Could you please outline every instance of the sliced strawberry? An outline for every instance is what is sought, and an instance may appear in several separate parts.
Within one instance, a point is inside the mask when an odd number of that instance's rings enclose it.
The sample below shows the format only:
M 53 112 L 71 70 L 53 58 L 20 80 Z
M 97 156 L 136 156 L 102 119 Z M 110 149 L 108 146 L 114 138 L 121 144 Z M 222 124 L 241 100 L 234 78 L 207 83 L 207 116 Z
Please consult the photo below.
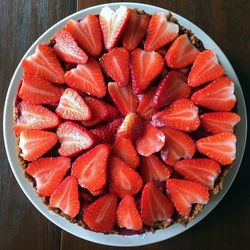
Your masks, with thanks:
M 184 159 L 188 159 L 192 158 L 196 150 L 196 147 L 194 142 L 190 136 L 182 132 L 169 128 L 163 128 L 161 129 L 165 136 L 166 140 L 165 146 L 162 148 L 161 153 L 161 157 L 163 161 L 167 164 L 171 166 L 173 166 L 175 162 L 183 158 Z
M 25 170 L 25 172 L 34 178 L 36 182 L 36 189 L 38 194 L 42 196 L 50 196 L 53 192 L 60 184 L 71 165 L 70 160 L 70 158 L 64 157 L 47 157 L 45 158 L 41 158 L 35 161 L 31 162 Z
M 181 98 L 189 98 L 191 92 L 191 88 L 186 84 L 186 77 L 183 73 L 175 71 L 170 71 L 162 80 L 158 86 L 153 100 L 153 106 L 157 109 L 159 109 L 169 105 L 174 101 Z
M 120 6 L 118 9 L 114 10 L 107 6 L 106 6 L 100 10 L 99 19 L 103 36 L 104 42 L 104 43 L 106 50 L 113 49 L 111 48 L 115 47 L 128 21 L 129 16 L 129 12 L 126 6 Z
M 152 15 L 149 25 L 145 43 L 144 45 L 144 49 L 148 51 L 151 51 L 156 50 L 160 48 L 174 40 L 178 35 L 179 31 L 179 26 L 175 23 L 168 21 L 167 18 L 166 14 L 162 13 L 156 13 Z
M 199 53 L 199 54 L 192 67 L 188 77 L 188 82 L 189 86 L 194 87 L 196 87 L 208 82 L 216 79 L 224 74 L 224 69 L 219 63 L 216 55 L 214 51 L 210 50 L 206 50 L 204 51 Z
M 72 166 L 71 174 L 76 177 L 78 181 L 80 186 L 92 191 L 96 191 L 101 189 L 105 186 L 107 178 L 107 162 L 109 155 L 110 151 L 110 147 L 106 144 L 100 144 L 95 147 L 89 151 L 83 154 L 76 159 Z
M 164 194 L 160 191 L 157 188 L 152 182 L 148 182 L 144 187 L 142 192 L 141 203 L 141 214 L 144 224 L 152 226 L 158 221 L 170 221 L 174 211 L 174 208 L 172 204 Z
M 36 74 L 43 78 L 52 82 L 60 84 L 65 82 L 64 77 L 64 73 L 65 73 L 61 66 L 61 65 L 55 53 L 52 48 L 45 44 L 41 44 L 36 47 L 35 53 L 31 55 L 22 61 L 22 66 L 25 72 L 37 75 Z
M 133 196 L 129 195 L 125 195 L 119 204 L 117 211 L 117 223 L 120 228 L 125 228 L 130 230 L 134 230 L 138 231 L 142 229 L 142 220 L 140 215 L 136 207 L 136 204 L 134 199 Z
M 115 224 L 116 218 L 117 201 L 117 197 L 113 194 L 108 194 L 104 196 L 103 196 L 88 206 L 83 215 L 83 220 L 90 229 L 94 231 L 107 233 L 111 231 Z
M 72 176 L 68 176 L 52 194 L 50 198 L 50 204 L 49 202 L 50 207 L 57 208 L 59 208 L 63 213 L 71 218 L 73 218 L 79 213 L 80 209 L 79 195 L 78 186 L 77 180 Z
M 65 27 L 66 30 L 71 33 L 74 38 L 80 47 L 91 56 L 96 57 L 98 57 L 102 50 L 102 36 L 98 16 L 94 15 L 87 15 L 86 17 L 79 22 L 71 19 L 68 21 Z
M 229 132 L 233 133 L 234 127 L 240 120 L 240 116 L 235 113 L 231 112 L 212 112 L 210 113 L 205 113 L 202 115 L 200 117 L 202 127 L 206 129 L 205 130 L 213 134 L 221 133 L 225 132 Z
M 83 64 L 87 62 L 88 58 L 88 57 L 82 49 L 78 47 L 77 43 L 76 42 L 70 32 L 69 32 L 65 29 L 61 29 L 55 33 L 54 38 L 55 44 L 53 48 L 57 55 L 61 60 L 69 63 L 78 64 Z
M 170 172 L 169 168 L 158 158 L 156 154 L 152 154 L 151 156 L 147 157 L 142 157 L 141 160 L 140 168 L 141 172 L 141 175 L 144 182 L 145 183 L 149 181 L 157 181 L 155 182 L 161 181 L 165 181 L 169 179 L 171 173 Z
M 43 104 L 51 104 L 58 103 L 61 95 L 62 93 L 62 89 L 55 86 L 48 81 L 36 75 L 25 73 L 22 78 L 22 82 L 21 87 L 18 93 L 18 95 L 21 99 L 27 103 L 36 105 Z
M 161 56 L 157 53 L 153 51 L 152 52 L 148 52 L 138 48 L 131 52 L 130 60 L 131 66 L 132 81 L 132 85 L 134 93 L 139 94 L 144 92 L 150 84 L 161 72 L 163 68 L 164 64 L 164 62 Z
M 134 95 L 130 86 L 129 85 L 125 87 L 120 87 L 117 83 L 113 82 L 109 82 L 108 85 L 108 90 L 109 94 L 118 108 L 121 113 L 125 115 L 131 112 L 136 112 L 138 104 L 138 98 Z
M 120 197 L 124 197 L 126 195 L 131 194 L 129 195 L 134 195 L 139 192 L 142 187 L 143 181 L 142 183 L 142 179 L 140 176 L 135 170 L 131 168 L 123 161 L 118 157 L 112 156 L 111 156 L 109 160 L 109 192 L 114 193 Z
M 123 33 L 122 40 L 122 46 L 128 50 L 131 51 L 135 49 L 139 44 L 143 38 L 146 34 L 150 19 L 149 15 L 145 14 L 144 12 L 140 12 L 135 9 L 129 9 L 129 19 L 125 29 Z
M 105 73 L 115 81 L 119 86 L 123 87 L 127 85 L 129 81 L 129 55 L 128 51 L 124 48 L 114 48 L 102 56 L 100 60 L 100 63 Z
M 235 105 L 236 101 L 236 98 L 234 94 L 234 84 L 230 78 L 226 76 L 222 76 L 214 81 L 203 88 L 194 93 L 191 98 L 194 102 L 197 105 L 205 107 L 215 111 L 231 111 Z
M 60 144 L 61 142 L 61 147 L 59 148 L 58 153 L 63 156 L 73 156 L 79 153 L 84 150 L 89 148 L 93 145 L 94 141 L 94 136 L 90 131 L 79 125 L 73 122 L 65 122 L 61 124 L 60 124 L 56 132 L 59 139 Z
M 191 100 L 187 99 L 178 99 L 171 104 L 170 107 L 166 108 L 163 110 L 155 114 L 152 118 L 152 123 L 154 126 L 161 127 L 165 126 L 169 127 L 186 132 L 190 132 L 194 131 L 200 126 L 199 111 L 198 109 Z
M 207 187 L 211 190 L 214 188 L 214 183 L 221 171 L 220 165 L 215 161 L 210 159 L 200 158 L 198 159 L 190 159 L 177 161 L 174 166 L 175 171 L 182 175 L 185 179 L 199 183 Z
M 143 132 L 142 136 L 138 138 L 135 142 L 137 152 L 141 155 L 144 156 L 149 156 L 156 152 L 159 152 L 163 147 L 165 143 L 165 137 L 164 133 L 160 130 L 156 128 L 149 123 L 145 123 L 143 128 Z
M 174 42 L 171 45 L 166 54 L 165 59 L 166 63 L 168 67 L 176 69 L 183 68 L 193 63 L 196 59 L 199 54 L 200 51 L 193 45 L 186 34 L 183 34 L 176 38 Z
M 57 143 L 58 139 L 55 133 L 45 131 L 31 130 L 33 129 L 29 130 L 22 130 L 20 134 L 19 147 L 21 148 L 22 152 L 20 155 L 24 160 L 28 161 L 32 161 L 36 160 L 46 153 Z
M 187 216 L 189 215 L 191 210 L 192 204 L 207 204 L 207 203 L 209 199 L 209 194 L 208 189 L 204 186 L 200 184 L 193 182 L 185 180 L 177 179 L 169 179 L 166 184 L 167 191 L 170 196 L 173 203 L 176 209 L 180 215 Z
M 89 58 L 87 62 L 83 65 L 77 65 L 77 67 L 71 70 L 66 72 L 65 76 L 65 80 L 68 85 L 73 88 L 77 89 L 90 95 L 93 95 L 97 97 L 104 97 L 106 94 L 106 87 L 101 69 L 99 65 L 94 59 L 90 58 Z
M 35 129 L 39 130 L 48 129 L 56 127 L 60 124 L 60 120 L 58 116 L 46 108 L 40 105 L 34 105 L 23 102 L 20 102 L 17 107 L 21 114 L 16 121 L 16 123 L 14 126 L 14 131 L 16 135 L 20 134 L 21 130 L 26 129 Z
M 73 120 L 88 120 L 92 117 L 91 111 L 87 104 L 86 104 L 81 96 L 74 90 L 70 88 L 67 88 L 64 92 L 60 99 L 59 105 L 57 106 L 56 111 L 57 114 L 64 119 Z
M 220 133 L 218 134 L 202 138 L 197 141 L 196 144 L 198 151 L 204 154 L 220 163 L 220 164 L 225 165 L 231 164 L 236 157 L 236 137 L 234 134 L 230 133 Z

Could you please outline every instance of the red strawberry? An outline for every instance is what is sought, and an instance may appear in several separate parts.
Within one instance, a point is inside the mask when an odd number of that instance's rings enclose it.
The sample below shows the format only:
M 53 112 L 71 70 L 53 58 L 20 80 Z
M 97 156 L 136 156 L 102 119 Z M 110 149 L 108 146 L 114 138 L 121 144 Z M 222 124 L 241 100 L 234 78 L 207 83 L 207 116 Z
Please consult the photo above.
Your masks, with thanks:
M 90 58 L 89 58 L 87 62 L 83 65 L 77 65 L 77 67 L 71 70 L 66 72 L 65 76 L 65 80 L 68 85 L 73 88 L 77 89 L 90 95 L 93 95 L 97 97 L 104 97 L 106 94 L 106 87 L 101 69 L 99 65 L 94 59 Z
M 78 46 L 76 42 L 70 32 L 69 33 L 66 29 L 62 29 L 58 31 L 57 31 L 54 36 L 55 44 L 53 48 L 57 55 L 61 60 L 69 63 L 78 64 L 83 64 L 87 62 L 88 58 L 88 57 L 82 49 L 78 47 Z
M 102 36 L 99 21 L 98 16 L 94 15 L 87 15 L 86 17 L 79 22 L 71 19 L 68 21 L 65 27 L 66 30 L 71 33 L 74 38 L 80 47 L 91 56 L 96 57 L 98 57 L 102 50 Z
M 107 233 L 111 231 L 115 225 L 116 217 L 117 201 L 117 197 L 113 194 L 108 194 L 104 196 L 103 196 L 88 206 L 83 215 L 83 220 L 90 229 L 94 231 Z
M 80 186 L 92 191 L 96 191 L 101 189 L 105 186 L 107 178 L 107 162 L 109 155 L 110 151 L 110 147 L 106 144 L 100 144 L 95 147 L 89 151 L 83 154 L 76 159 L 72 166 L 71 174 L 76 177 L 78 181 Z
M 21 99 L 27 103 L 36 105 L 41 104 L 49 104 L 58 103 L 61 95 L 62 93 L 62 89 L 55 86 L 48 81 L 41 78 L 37 75 L 34 75 L 26 73 L 23 75 L 21 87 L 18 93 L 18 95 Z
M 84 150 L 89 148 L 93 145 L 94 141 L 94 135 L 89 131 L 83 127 L 73 122 L 68 122 L 63 123 L 59 125 L 56 132 L 58 137 L 61 144 L 61 146 L 58 151 L 59 154 L 63 156 L 73 156 L 79 153 Z
M 143 181 L 142 183 L 142 179 L 140 176 L 135 170 L 131 168 L 124 162 L 119 158 L 114 156 L 111 156 L 109 160 L 109 191 L 116 194 L 120 197 L 124 197 L 126 195 L 131 194 L 129 195 L 134 195 L 139 192 L 142 187 Z
M 100 60 L 100 63 L 102 67 L 106 74 L 114 80 L 119 86 L 123 87 L 127 85 L 129 81 L 129 55 L 128 51 L 124 48 L 114 48 L 102 56 Z
M 197 183 L 185 180 L 177 179 L 169 179 L 166 184 L 167 191 L 170 196 L 173 203 L 176 209 L 180 215 L 187 216 L 190 214 L 192 204 L 198 203 L 199 204 L 207 204 L 207 203 L 209 199 L 209 193 L 207 188 Z
M 161 72 L 163 68 L 164 64 L 164 62 L 161 56 L 157 53 L 153 51 L 152 52 L 148 52 L 138 48 L 131 52 L 130 60 L 131 66 L 132 81 L 132 85 L 134 93 L 139 94 L 144 92 L 150 84 Z
M 240 116 L 235 113 L 231 112 L 212 112 L 210 113 L 205 113 L 202 115 L 200 117 L 202 127 L 206 129 L 205 130 L 213 134 L 221 133 L 225 132 L 229 132 L 233 133 L 234 127 L 240 120 Z
M 191 132 L 196 130 L 200 125 L 199 115 L 198 112 L 199 112 L 198 108 L 194 105 L 192 101 L 188 99 L 178 99 L 171 104 L 170 107 L 166 108 L 163 110 L 155 114 L 152 118 L 152 123 L 154 126 L 161 127 L 165 126 L 169 127 L 186 132 Z
M 133 196 L 129 195 L 125 195 L 127 196 L 124 196 L 119 205 L 117 211 L 117 223 L 120 228 L 125 228 L 130 230 L 134 230 L 138 231 L 142 229 L 142 220 L 140 215 L 136 207 L 136 204 L 134 199 Z
M 132 138 L 130 138 L 123 136 L 118 136 L 116 139 L 115 143 L 113 145 L 112 151 L 113 155 L 114 155 L 120 158 L 127 164 L 132 168 L 136 168 L 139 165 L 140 159 L 131 139 Z
M 165 128 L 161 129 L 164 134 L 166 139 L 166 143 L 162 150 L 161 151 L 161 157 L 164 162 L 169 165 L 173 166 L 175 162 L 183 158 L 184 159 L 188 159 L 192 158 L 196 150 L 196 147 L 194 142 L 190 136 L 182 132 L 169 128 Z
M 98 125 L 102 123 L 111 121 L 119 117 L 119 112 L 115 107 L 111 105 L 106 102 L 96 98 L 88 96 L 89 97 L 85 97 L 84 100 L 90 108 L 92 115 L 91 119 L 87 121 L 82 121 L 82 124 L 87 127 L 90 127 Z
M 174 40 L 178 35 L 179 31 L 179 26 L 175 23 L 168 21 L 167 18 L 166 14 L 162 13 L 156 13 L 152 15 L 149 25 L 145 43 L 144 45 L 144 49 L 148 51 L 151 51 L 156 50 L 160 48 Z
M 29 164 L 25 171 L 28 174 L 33 177 L 36 181 L 36 189 L 38 194 L 42 196 L 50 196 L 57 187 L 59 186 L 63 179 L 66 173 L 70 167 L 71 166 L 70 159 L 66 157 L 48 157 L 46 158 L 41 158 L 37 160 L 30 163 Z
M 65 73 L 61 66 L 61 65 L 55 53 L 52 48 L 45 44 L 41 44 L 36 47 L 35 53 L 31 55 L 22 61 L 22 66 L 25 72 L 37 75 L 36 74 L 43 78 L 52 82 L 60 84 L 65 82 L 64 77 L 64 73 Z
M 81 96 L 74 90 L 70 88 L 67 88 L 64 92 L 60 99 L 59 105 L 57 106 L 56 111 L 57 114 L 64 119 L 73 120 L 88 120 L 92 117 L 91 111 L 87 104 L 86 104 Z
M 40 105 L 34 105 L 23 102 L 20 102 L 17 107 L 21 114 L 16 121 L 16 123 L 14 126 L 14 131 L 16 135 L 20 134 L 21 130 L 26 129 L 38 129 L 36 130 L 48 129 L 56 127 L 59 125 L 60 121 L 59 117 L 55 114 L 46 108 Z
M 215 111 L 231 111 L 235 105 L 236 101 L 236 98 L 234 94 L 234 84 L 231 79 L 226 76 L 222 76 L 214 81 L 203 88 L 194 93 L 191 98 L 194 102 L 197 105 L 205 107 Z
M 144 182 L 145 183 L 149 181 L 167 181 L 165 180 L 169 179 L 170 173 L 171 175 L 169 168 L 154 154 L 150 155 L 152 156 L 146 157 L 142 157 L 141 160 L 140 168 L 141 170 L 141 175 Z
M 170 68 L 179 69 L 179 68 L 183 68 L 193 63 L 196 59 L 199 54 L 200 51 L 193 45 L 186 34 L 183 34 L 176 38 L 174 42 L 171 45 L 167 52 L 165 57 L 166 63 Z
M 174 166 L 175 171 L 182 175 L 185 179 L 199 183 L 207 187 L 211 190 L 213 189 L 215 180 L 216 180 L 221 171 L 220 165 L 215 161 L 210 159 L 200 158 L 198 159 L 190 159 L 177 161 Z
M 100 10 L 99 19 L 103 36 L 104 42 L 104 43 L 106 50 L 113 49 L 111 48 L 115 47 L 128 21 L 129 16 L 129 12 L 126 6 L 120 6 L 118 9 L 114 10 L 107 6 L 106 6 Z
M 197 141 L 196 144 L 198 151 L 204 154 L 220 163 L 220 164 L 225 165 L 231 164 L 236 157 L 236 138 L 234 134 L 230 133 L 220 133 L 218 134 L 202 138 Z
M 144 125 L 143 130 L 144 131 L 142 136 L 137 139 L 135 143 L 136 145 L 136 149 L 139 154 L 143 156 L 149 156 L 156 152 L 158 152 L 161 150 L 165 143 L 165 137 L 164 133 L 160 130 L 156 128 L 149 123 L 148 123 Z
M 118 108 L 121 113 L 125 115 L 131 112 L 136 112 L 138 104 L 138 98 L 134 95 L 130 86 L 129 85 L 125 87 L 120 87 L 117 83 L 113 82 L 109 82 L 108 85 L 108 90 L 109 94 Z
M 73 218 L 79 213 L 80 209 L 78 186 L 77 180 L 72 176 L 68 176 L 52 194 L 50 198 L 50 204 L 49 202 L 50 207 L 57 208 L 58 208 L 65 214 L 71 218 Z
M 164 194 L 160 192 L 157 188 L 152 182 L 148 182 L 144 187 L 142 192 L 141 203 L 141 214 L 144 224 L 148 225 L 153 226 L 155 222 L 160 221 L 170 221 L 174 211 L 173 205 L 172 204 Z
M 129 9 L 129 19 L 125 29 L 123 33 L 122 40 L 122 46 L 128 50 L 131 51 L 135 49 L 139 44 L 143 38 L 146 34 L 150 19 L 149 15 L 146 14 L 142 12 L 140 12 L 135 9 Z
M 58 139 L 55 133 L 45 131 L 31 130 L 22 130 L 20 134 L 19 148 L 20 147 L 22 151 L 20 155 L 24 160 L 28 161 L 32 161 L 36 160 L 46 153 L 47 152 L 57 143 Z
M 153 101 L 153 106 L 157 109 L 159 109 L 169 105 L 174 101 L 181 98 L 189 98 L 191 92 L 191 88 L 186 84 L 186 77 L 183 73 L 175 71 L 170 71 L 162 80 L 160 84 L 158 85 Z
M 205 83 L 216 79 L 224 74 L 224 69 L 219 63 L 216 55 L 214 51 L 210 50 L 206 50 L 204 51 L 199 53 L 199 54 L 192 67 L 188 77 L 188 82 L 189 86 L 194 87 L 200 86 L 201 85 Z

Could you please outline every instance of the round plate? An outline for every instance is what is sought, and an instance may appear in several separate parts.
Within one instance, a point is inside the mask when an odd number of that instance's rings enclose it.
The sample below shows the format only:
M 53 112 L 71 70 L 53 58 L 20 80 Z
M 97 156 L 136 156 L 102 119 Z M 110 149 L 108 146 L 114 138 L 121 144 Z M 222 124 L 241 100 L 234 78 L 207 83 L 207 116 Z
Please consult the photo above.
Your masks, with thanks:
M 237 126 L 236 131 L 236 135 L 238 139 L 237 144 L 237 156 L 228 174 L 225 179 L 223 189 L 216 196 L 212 198 L 199 215 L 185 227 L 179 224 L 175 224 L 166 229 L 158 230 L 154 233 L 150 232 L 140 235 L 126 236 L 97 233 L 87 230 L 75 224 L 70 223 L 69 221 L 49 210 L 39 197 L 27 178 L 25 178 L 23 169 L 19 165 L 16 153 L 16 143 L 13 131 L 13 103 L 18 89 L 18 85 L 21 79 L 23 73 L 20 62 L 12 78 L 7 94 L 5 102 L 3 125 L 4 137 L 5 145 L 9 162 L 16 179 L 23 191 L 36 208 L 46 217 L 52 222 L 64 230 L 83 239 L 102 244 L 116 246 L 137 246 L 144 245 L 165 240 L 181 233 L 195 225 L 204 218 L 207 214 L 213 210 L 223 197 L 231 185 L 236 175 L 241 163 L 245 147 L 247 130 L 246 110 L 244 98 L 239 81 L 230 63 L 222 51 L 210 37 L 195 25 L 186 19 L 174 13 L 173 14 L 178 20 L 180 24 L 191 30 L 204 44 L 207 49 L 211 49 L 216 52 L 220 62 L 224 66 L 226 73 L 235 83 L 235 93 L 238 101 L 237 105 L 238 109 L 238 113 L 241 117 L 241 121 Z M 65 18 L 53 26 L 37 39 L 24 56 L 23 59 L 34 53 L 37 45 L 41 43 L 47 43 L 49 39 L 55 32 L 63 27 L 69 19 L 73 19 L 77 20 L 82 18 L 89 14 L 93 14 L 99 13 L 101 9 L 104 5 L 98 5 L 75 13 Z M 157 12 L 165 12 L 168 10 L 151 5 L 135 3 L 112 3 L 106 4 L 112 8 L 116 8 L 122 4 L 130 8 L 139 8 L 150 14 Z

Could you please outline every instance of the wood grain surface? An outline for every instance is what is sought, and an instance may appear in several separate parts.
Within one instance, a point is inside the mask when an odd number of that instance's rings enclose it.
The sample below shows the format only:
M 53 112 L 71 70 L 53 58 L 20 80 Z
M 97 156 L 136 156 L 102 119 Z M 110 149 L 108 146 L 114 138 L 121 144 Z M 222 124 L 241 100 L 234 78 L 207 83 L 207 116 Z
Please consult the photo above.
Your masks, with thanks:
M 87 249 L 100 250 L 110 250 L 115 248 L 94 244 L 80 239 L 61 230 L 50 222 L 37 211 L 25 196 L 18 185 L 10 169 L 5 151 L 1 132 L 0 141 L 1 145 L 0 150 L 0 250 L 22 249 L 29 250 L 81 250 Z M 36 39 L 52 25 L 64 17 L 78 10 L 107 2 L 100 0 L 80 0 L 76 1 L 68 0 L 0 0 L 0 14 L 1 18 L 0 29 L 0 114 L 1 120 L 0 127 L 2 132 L 2 116 L 5 97 L 11 77 L 18 63 L 25 52 Z M 198 1 L 186 0 L 154 0 L 152 1 L 138 1 L 166 8 L 183 16 L 196 24 L 214 39 L 230 60 L 239 78 L 246 98 L 248 109 L 250 109 L 250 87 L 250 75 L 249 71 L 250 59 L 250 31 L 249 27 L 250 19 L 250 0 L 202 0 Z M 143 247 L 138 247 L 133 249 L 164 249 L 173 250 L 184 249 L 200 250 L 213 249 L 228 250 L 232 249 L 243 250 L 249 249 L 250 243 L 249 235 L 250 229 L 250 188 L 249 184 L 250 172 L 249 163 L 250 159 L 249 155 L 250 149 L 248 144 L 243 162 L 236 180 L 225 197 L 212 213 L 207 216 L 204 220 L 185 233 L 163 242 Z

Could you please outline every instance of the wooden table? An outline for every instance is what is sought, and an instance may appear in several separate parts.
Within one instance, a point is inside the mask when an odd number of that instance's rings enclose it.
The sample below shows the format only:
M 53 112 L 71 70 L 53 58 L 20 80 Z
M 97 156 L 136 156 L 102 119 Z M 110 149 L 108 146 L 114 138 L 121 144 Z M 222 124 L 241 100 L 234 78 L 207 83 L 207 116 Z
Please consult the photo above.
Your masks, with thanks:
M 10 169 L 3 144 L 2 136 L 1 140 L 0 155 L 0 249 L 5 250 L 23 249 L 28 250 L 54 250 L 103 249 L 107 250 L 112 248 L 91 243 L 75 237 L 61 230 L 42 216 L 28 200 L 19 187 Z M 155 0 L 153 1 L 137 1 L 149 3 L 169 9 L 185 17 L 196 24 L 213 38 L 229 58 L 240 80 L 248 105 L 250 94 L 249 90 L 250 78 L 249 68 L 250 62 L 250 0 L 202 0 L 198 1 L 186 0 Z M 245 157 L 238 175 L 229 192 L 215 210 L 196 226 L 184 233 L 167 241 L 135 249 L 166 249 L 170 250 L 185 249 L 199 250 L 204 249 L 232 249 L 243 250 L 250 249 L 250 188 L 249 181 L 250 171 L 249 164 L 249 153 Z M 0 0 L 0 14 L 1 18 L 0 27 L 0 89 L 1 119 L 6 92 L 12 75 L 20 59 L 36 38 L 52 25 L 64 17 L 76 11 L 77 1 L 63 0 L 52 0 L 48 1 L 30 0 Z M 78 0 L 78 9 L 104 3 L 104 0 Z M 250 146 L 245 152 L 250 152 Z

